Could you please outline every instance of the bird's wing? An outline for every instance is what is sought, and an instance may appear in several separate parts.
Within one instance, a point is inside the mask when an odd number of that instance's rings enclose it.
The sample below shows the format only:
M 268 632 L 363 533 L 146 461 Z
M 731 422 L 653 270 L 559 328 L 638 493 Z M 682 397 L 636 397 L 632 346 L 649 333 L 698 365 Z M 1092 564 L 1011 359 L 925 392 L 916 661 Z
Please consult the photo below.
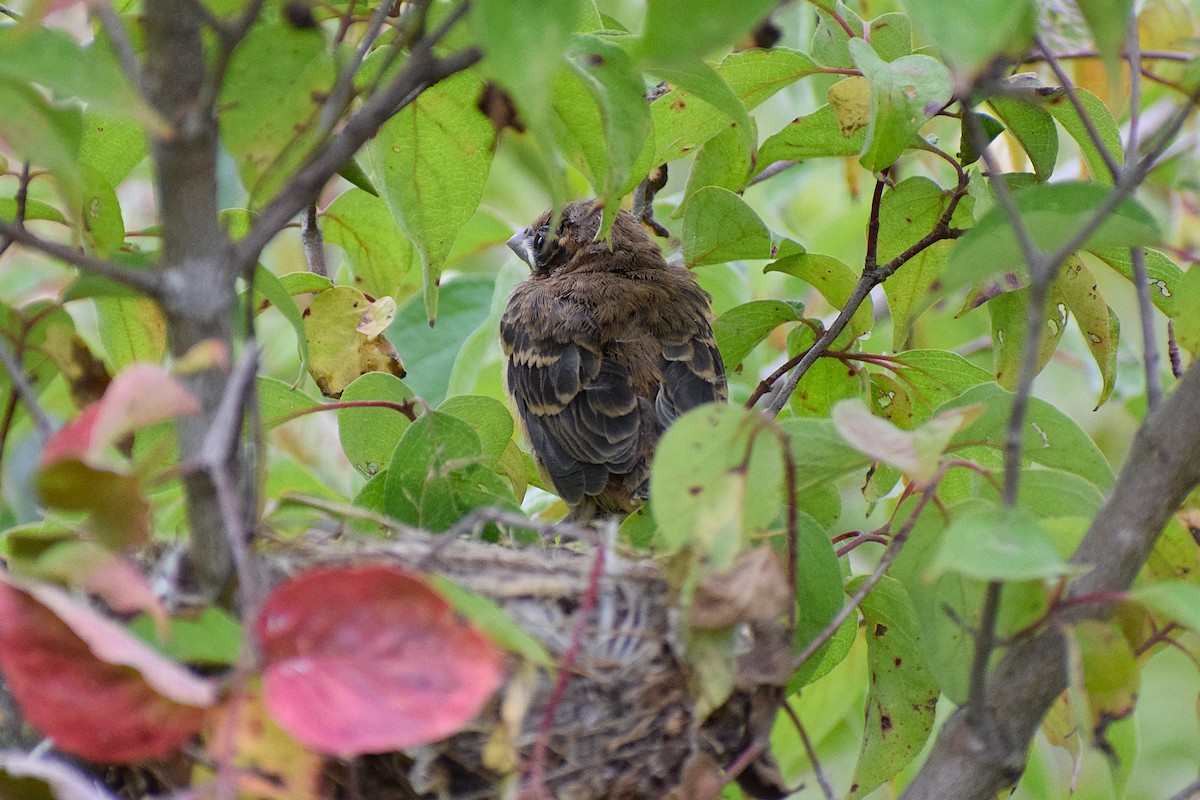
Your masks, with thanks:
M 546 292 L 526 283 L 514 293 L 500 324 L 501 342 L 508 360 L 507 384 L 535 452 L 560 495 L 570 504 L 579 503 L 585 495 L 597 495 L 605 488 L 610 475 L 628 473 L 637 462 L 642 412 L 626 366 L 603 355 L 599 332 L 590 311 L 582 305 Z
M 708 313 L 709 301 L 707 295 L 694 282 L 688 281 L 674 292 L 674 311 L 672 323 L 661 335 L 662 347 L 660 365 L 662 380 L 655 402 L 656 412 L 664 428 L 680 415 L 704 403 L 727 400 L 727 386 L 724 365 L 716 345 Z

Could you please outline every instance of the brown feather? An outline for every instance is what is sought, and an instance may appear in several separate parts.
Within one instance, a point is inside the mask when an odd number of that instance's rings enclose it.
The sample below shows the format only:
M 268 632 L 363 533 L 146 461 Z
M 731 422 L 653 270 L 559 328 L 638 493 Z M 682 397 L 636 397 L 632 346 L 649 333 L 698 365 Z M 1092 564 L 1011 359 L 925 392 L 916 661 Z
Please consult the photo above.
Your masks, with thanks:
M 613 227 L 611 244 L 594 241 L 600 215 L 589 201 L 568 204 L 552 234 L 548 211 L 509 244 L 532 265 L 532 275 L 514 289 L 500 324 L 500 338 L 507 361 L 506 382 L 540 468 L 573 511 L 573 519 L 627 514 L 642 503 L 647 495 L 650 459 L 663 430 L 678 416 L 703 403 L 727 399 L 725 371 L 713 337 L 710 298 L 686 269 L 667 264 L 639 221 L 626 211 L 619 212 Z

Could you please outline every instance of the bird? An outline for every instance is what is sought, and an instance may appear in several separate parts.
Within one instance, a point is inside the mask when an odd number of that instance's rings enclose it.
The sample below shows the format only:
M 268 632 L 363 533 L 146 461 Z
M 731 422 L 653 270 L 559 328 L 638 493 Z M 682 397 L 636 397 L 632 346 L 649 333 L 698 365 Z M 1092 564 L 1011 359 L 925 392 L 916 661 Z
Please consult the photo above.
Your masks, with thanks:
M 610 242 L 597 239 L 603 209 L 591 200 L 568 203 L 557 217 L 549 210 L 506 243 L 531 268 L 531 275 L 513 289 L 500 322 L 500 340 L 506 362 L 505 383 L 541 474 L 571 509 L 567 519 L 581 524 L 597 518 L 626 517 L 647 500 L 651 458 L 662 433 L 678 416 L 705 403 L 727 400 L 726 372 L 714 338 L 711 298 L 686 268 L 668 263 L 637 217 L 622 209 L 615 215 Z

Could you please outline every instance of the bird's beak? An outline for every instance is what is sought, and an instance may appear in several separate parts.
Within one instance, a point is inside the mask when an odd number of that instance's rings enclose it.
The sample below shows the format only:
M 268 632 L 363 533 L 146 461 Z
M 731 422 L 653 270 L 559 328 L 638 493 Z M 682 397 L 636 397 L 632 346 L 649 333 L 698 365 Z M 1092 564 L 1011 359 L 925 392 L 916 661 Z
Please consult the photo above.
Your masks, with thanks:
M 532 231 L 529 227 L 518 232 L 507 241 L 507 246 L 523 261 L 532 269 L 535 262 L 536 253 L 534 252 Z

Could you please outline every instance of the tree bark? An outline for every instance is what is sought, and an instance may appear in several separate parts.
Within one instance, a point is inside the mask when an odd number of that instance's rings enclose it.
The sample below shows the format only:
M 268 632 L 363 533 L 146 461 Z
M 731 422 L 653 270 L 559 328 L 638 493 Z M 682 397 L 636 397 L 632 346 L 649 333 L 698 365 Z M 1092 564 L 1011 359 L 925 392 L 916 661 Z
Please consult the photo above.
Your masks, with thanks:
M 1111 617 L 1112 603 L 1070 606 L 1038 634 L 1009 648 L 989 677 L 984 718 L 978 726 L 969 723 L 963 707 L 945 725 L 927 760 L 902 797 L 911 800 L 929 798 L 990 799 L 1017 782 L 1026 763 L 1029 744 L 1050 706 L 1067 686 L 1067 651 L 1063 633 L 1057 624 Z M 1072 558 L 1073 563 L 1091 566 L 1091 570 L 1073 583 L 1068 598 L 1127 590 L 1149 555 L 1159 534 L 1189 493 L 1200 483 L 1200 367 L 1193 366 L 1186 372 L 1175 390 L 1141 427 L 1113 490 Z
M 143 88 L 150 102 L 171 125 L 170 135 L 153 140 L 152 149 L 162 233 L 161 267 L 163 272 L 162 306 L 167 319 L 169 350 L 178 358 L 200 342 L 213 339 L 232 353 L 231 315 L 235 304 L 235 281 L 238 272 L 229 240 L 218 220 L 216 174 L 218 138 L 213 108 L 201 107 L 207 73 L 200 23 L 189 4 L 165 0 L 149 0 L 145 3 L 146 53 Z M 231 575 L 232 557 L 213 484 L 207 472 L 198 469 L 183 476 L 190 532 L 188 588 L 210 598 L 220 593 Z M 181 377 L 202 406 L 199 413 L 182 419 L 177 427 L 181 461 L 186 464 L 199 453 L 225 388 L 227 375 L 220 369 L 211 368 Z M 245 470 L 235 458 L 227 467 L 236 486 Z

